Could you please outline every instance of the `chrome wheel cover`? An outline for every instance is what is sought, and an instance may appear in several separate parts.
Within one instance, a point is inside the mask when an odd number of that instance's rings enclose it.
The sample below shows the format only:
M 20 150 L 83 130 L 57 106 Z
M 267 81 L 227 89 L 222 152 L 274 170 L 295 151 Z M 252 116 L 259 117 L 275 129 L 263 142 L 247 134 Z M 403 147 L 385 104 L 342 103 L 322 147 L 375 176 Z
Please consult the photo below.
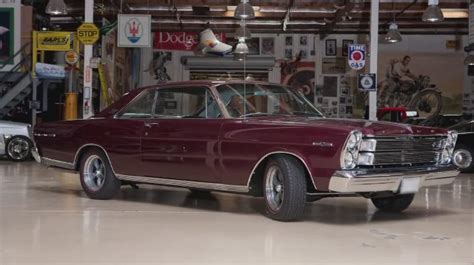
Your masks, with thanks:
M 16 160 L 22 160 L 26 158 L 29 154 L 30 150 L 30 146 L 29 142 L 25 139 L 21 138 L 13 138 L 13 139 L 9 141 L 7 148 L 8 155 L 13 159 Z
M 83 171 L 84 182 L 88 188 L 92 191 L 98 191 L 104 185 L 106 173 L 106 168 L 104 162 L 100 157 L 96 155 L 92 155 L 87 158 L 84 165 Z
M 265 178 L 265 194 L 266 200 L 268 205 L 272 211 L 278 211 L 281 207 L 283 202 L 284 196 L 283 175 L 282 177 L 281 171 L 278 166 L 271 166 L 267 171 Z
M 463 169 L 470 167 L 471 163 L 472 165 L 472 159 L 473 161 L 472 155 L 468 150 L 464 149 L 458 149 L 457 151 L 456 149 L 453 155 L 453 161 L 456 166 Z

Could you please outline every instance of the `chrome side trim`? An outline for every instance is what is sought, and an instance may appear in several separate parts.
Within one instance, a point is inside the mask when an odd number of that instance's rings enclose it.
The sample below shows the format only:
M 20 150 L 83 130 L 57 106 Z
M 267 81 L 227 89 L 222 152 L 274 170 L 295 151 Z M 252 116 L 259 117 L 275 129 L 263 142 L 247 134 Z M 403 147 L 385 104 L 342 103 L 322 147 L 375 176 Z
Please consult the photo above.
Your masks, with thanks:
M 74 170 L 75 168 L 73 163 L 66 162 L 58 160 L 52 159 L 46 157 L 42 157 L 41 159 L 42 163 L 48 166 L 52 166 L 64 168 Z
M 261 158 L 259 160 L 255 165 L 250 174 L 247 184 L 248 189 L 250 189 L 250 183 L 254 174 L 256 169 L 264 159 L 271 155 L 276 154 L 286 154 L 291 155 L 297 158 L 303 163 L 307 170 L 310 176 L 313 186 L 315 190 L 318 190 L 315 183 L 311 172 L 308 166 L 304 160 L 299 156 L 293 153 L 285 151 L 275 151 L 265 155 Z
M 420 183 L 419 188 L 429 186 L 449 184 L 453 182 L 455 177 L 459 174 L 458 170 L 451 167 L 447 168 L 432 168 L 408 170 L 404 171 L 369 173 L 362 174 L 355 171 L 336 171 L 330 180 L 329 187 L 329 191 L 340 192 L 368 192 L 391 191 L 395 193 L 398 192 L 402 179 L 420 177 Z
M 113 166 L 112 161 L 109 156 L 107 150 L 106 152 L 105 148 L 97 144 L 96 144 L 88 143 L 90 144 L 85 144 L 80 147 L 79 148 L 76 152 L 73 162 L 74 168 L 76 168 L 78 162 L 81 162 L 77 160 L 80 153 L 84 148 L 89 147 L 96 147 L 101 149 L 105 154 L 108 160 L 108 161 L 113 173 L 116 175 L 117 175 L 115 171 Z
M 217 183 L 212 183 L 192 181 L 180 180 L 160 178 L 149 177 L 133 176 L 128 175 L 116 174 L 117 178 L 124 181 L 138 182 L 152 184 L 180 187 L 193 188 L 211 190 L 232 192 L 243 193 L 248 193 L 250 189 L 246 186 L 232 185 L 221 184 Z
M 363 136 L 365 137 L 363 138 L 396 138 L 419 137 L 445 137 L 448 135 L 446 134 L 436 134 L 422 135 L 412 134 L 394 135 L 379 135 L 367 134 Z

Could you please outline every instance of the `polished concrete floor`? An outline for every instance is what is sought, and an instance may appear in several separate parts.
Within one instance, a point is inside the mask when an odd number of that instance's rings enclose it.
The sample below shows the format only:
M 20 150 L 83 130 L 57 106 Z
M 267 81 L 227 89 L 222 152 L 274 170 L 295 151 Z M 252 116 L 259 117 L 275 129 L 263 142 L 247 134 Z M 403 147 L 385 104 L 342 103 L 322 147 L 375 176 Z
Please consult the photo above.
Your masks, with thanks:
M 210 196 L 195 196 L 186 190 L 144 185 L 137 190 L 124 186 L 119 196 L 109 201 L 97 201 L 88 199 L 82 191 L 77 175 L 43 167 L 34 162 L 16 163 L 0 160 L 0 264 L 224 264 L 474 264 L 474 175 L 460 175 L 454 184 L 421 190 L 410 208 L 402 214 L 379 214 L 368 201 L 362 198 L 346 198 L 324 199 L 307 205 L 307 211 L 303 222 L 281 223 L 262 217 L 263 206 L 260 199 L 244 196 L 212 192 Z

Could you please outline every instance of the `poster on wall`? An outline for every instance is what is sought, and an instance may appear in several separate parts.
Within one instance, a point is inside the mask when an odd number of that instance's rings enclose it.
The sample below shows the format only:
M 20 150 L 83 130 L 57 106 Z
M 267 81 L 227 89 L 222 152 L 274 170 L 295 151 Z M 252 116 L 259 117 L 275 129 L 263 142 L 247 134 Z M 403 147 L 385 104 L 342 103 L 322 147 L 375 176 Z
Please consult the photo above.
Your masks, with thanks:
M 118 14 L 118 47 L 136 48 L 151 47 L 151 15 L 126 14 Z
M 261 47 L 262 55 L 274 55 L 274 47 L 275 49 L 274 38 L 272 37 L 264 37 L 261 42 L 262 48 Z
M 378 74 L 380 81 L 378 84 L 378 102 L 379 106 L 388 106 L 392 107 L 403 106 L 410 110 L 417 110 L 421 117 L 427 117 L 442 113 L 459 113 L 463 110 L 461 104 L 463 96 L 463 54 L 423 53 L 404 54 L 396 53 L 383 53 L 379 55 L 379 70 Z M 433 62 L 444 62 L 441 64 L 433 64 Z M 446 69 L 453 69 L 447 74 Z
M 14 24 L 14 8 L 0 8 L 0 65 L 9 64 L 13 64 L 13 62 L 7 60 L 12 57 L 14 53 L 14 33 L 15 29 Z
M 153 55 L 148 65 L 147 69 L 145 69 L 145 73 L 146 71 L 152 79 L 156 80 L 156 83 L 164 83 L 172 80 L 169 74 L 168 73 L 167 66 L 172 59 L 172 54 L 171 52 L 163 51 L 153 51 Z
M 281 71 L 281 80 L 282 84 L 290 86 L 302 92 L 310 102 L 314 103 L 315 101 L 314 89 L 315 81 L 315 62 L 303 62 L 298 60 L 292 61 L 284 61 L 280 63 Z

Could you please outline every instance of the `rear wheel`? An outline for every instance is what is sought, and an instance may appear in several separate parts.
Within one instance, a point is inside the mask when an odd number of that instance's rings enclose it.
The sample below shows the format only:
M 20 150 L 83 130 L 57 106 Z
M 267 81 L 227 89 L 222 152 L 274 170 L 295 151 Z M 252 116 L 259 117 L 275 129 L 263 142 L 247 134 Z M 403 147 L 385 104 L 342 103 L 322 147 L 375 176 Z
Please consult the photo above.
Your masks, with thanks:
M 473 156 L 474 149 L 473 151 L 473 149 L 466 146 L 461 145 L 454 151 L 453 158 L 453 163 L 458 167 L 461 172 L 470 172 L 474 171 Z
M 19 162 L 20 161 L 24 161 L 30 157 L 31 153 L 32 144 L 29 138 L 28 138 L 24 136 L 13 136 L 7 141 L 6 146 L 6 151 L 7 157 L 11 160 Z
M 414 198 L 415 194 L 404 194 L 400 195 L 396 195 L 388 197 L 374 198 L 371 199 L 373 204 L 375 205 L 378 210 L 386 212 L 401 212 L 409 207 L 412 202 Z
M 81 184 L 88 197 L 101 200 L 110 199 L 117 193 L 120 188 L 121 184 L 120 180 L 117 179 L 114 174 L 107 158 L 104 153 L 98 150 L 88 150 L 83 156 L 81 161 L 80 176 Z
M 263 180 L 263 189 L 266 208 L 266 213 L 270 218 L 281 221 L 291 221 L 299 219 L 303 216 L 306 199 L 306 182 L 304 170 L 301 164 L 293 157 L 282 155 L 283 156 L 278 156 L 268 161 Z

